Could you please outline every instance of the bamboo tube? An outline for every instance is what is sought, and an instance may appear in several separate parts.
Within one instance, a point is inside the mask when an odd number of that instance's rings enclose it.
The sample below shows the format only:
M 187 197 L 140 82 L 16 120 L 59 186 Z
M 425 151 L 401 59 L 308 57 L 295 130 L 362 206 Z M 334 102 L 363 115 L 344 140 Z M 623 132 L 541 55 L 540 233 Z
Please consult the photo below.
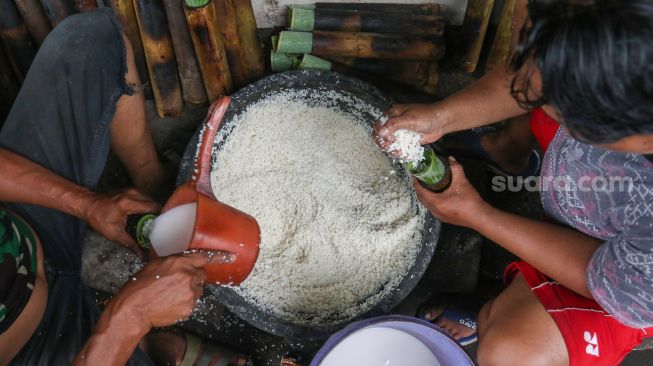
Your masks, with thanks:
M 86 12 L 94 10 L 98 8 L 98 5 L 97 0 L 75 0 L 75 9 L 79 12 Z
M 315 9 L 306 7 L 296 6 L 292 6 L 288 8 L 288 19 L 289 30 L 293 31 L 310 32 L 315 29 Z
M 318 56 L 327 58 L 331 56 L 343 57 L 415 60 L 435 60 L 441 58 L 444 53 L 444 45 L 440 38 L 422 38 L 409 35 L 381 34 L 372 33 L 342 32 L 314 31 L 313 33 L 285 31 L 280 33 L 279 38 L 278 51 L 284 53 L 311 53 Z
M 413 102 L 428 103 L 434 100 L 423 92 L 426 86 L 416 87 L 385 78 L 350 66 L 336 61 L 329 61 L 330 65 L 330 70 L 355 77 L 370 83 L 378 87 L 393 98 L 402 103 Z M 309 66 L 312 64 L 319 68 L 329 64 L 315 63 L 311 60 Z M 406 100 L 405 96 L 410 96 L 410 100 Z
M 310 53 L 313 46 L 313 37 L 312 33 L 306 32 L 300 32 L 282 31 L 275 40 L 274 38 L 272 43 L 276 43 L 275 51 L 283 53 Z
M 133 49 L 136 66 L 142 84 L 149 84 L 149 76 L 141 37 L 132 0 L 104 0 L 105 4 L 106 4 L 113 9 L 119 22 L 122 24 L 125 34 L 129 40 Z M 146 90 L 148 94 L 152 91 L 148 88 Z
M 232 0 L 213 0 L 214 4 L 218 23 L 220 29 L 233 83 L 235 89 L 239 89 L 248 83 L 249 79 L 249 68 L 243 51 L 241 48 L 235 11 Z
M 163 5 L 162 0 L 134 0 L 134 7 L 143 44 L 153 93 L 158 114 L 162 117 L 181 115 L 183 104 L 177 69 L 177 65 Z
M 432 62 L 428 64 L 427 76 L 427 80 L 425 84 L 421 85 L 416 85 L 417 88 L 425 93 L 433 95 L 436 94 L 439 77 L 439 68 L 437 62 Z
M 51 26 L 48 18 L 43 9 L 39 0 L 15 0 L 15 4 L 27 27 L 33 39 L 40 45 L 51 30 Z
M 375 3 L 349 3 L 317 2 L 314 7 L 316 9 L 331 9 L 336 10 L 359 11 L 384 12 L 399 14 L 399 13 L 421 15 L 441 15 L 441 9 L 439 4 L 428 3 L 422 4 L 403 4 L 397 3 L 393 4 Z
M 0 49 L 0 85 L 2 86 L 0 89 L 0 123 L 5 120 L 12 106 L 19 89 L 19 84 L 15 74 L 14 73 L 10 61 L 1 46 Z
M 183 0 L 164 0 L 165 7 L 177 62 L 183 98 L 187 105 L 192 106 L 190 107 L 204 105 L 208 100 L 197 61 L 195 57 L 195 53 L 185 17 L 183 6 Z
M 437 62 L 431 62 L 428 66 L 428 73 L 427 84 L 432 85 L 434 86 L 438 84 L 439 78 L 439 66 Z
M 453 59 L 456 66 L 466 72 L 474 72 L 477 66 L 490 17 L 493 8 L 494 0 L 469 0 L 464 22 L 462 26 L 457 28 L 452 27 L 448 32 L 448 38 L 453 47 Z
M 219 97 L 232 92 L 233 88 L 233 83 L 221 34 L 218 27 L 215 9 L 211 0 L 185 0 L 185 8 L 186 18 L 189 26 L 191 37 L 202 75 L 209 102 L 212 102 Z
M 297 67 L 299 69 L 307 69 L 328 70 L 332 70 L 333 66 L 332 62 L 309 54 L 304 54 L 301 61 Z
M 293 68 L 302 69 L 310 69 L 331 70 L 348 74 L 352 74 L 352 70 L 359 70 L 362 72 L 396 82 L 414 87 L 421 91 L 431 94 L 435 94 L 438 80 L 438 65 L 435 61 L 430 63 L 424 62 L 385 60 L 361 59 L 336 58 L 332 61 L 323 59 L 305 53 L 302 59 L 301 63 Z
M 250 81 L 261 78 L 265 73 L 265 64 L 263 51 L 260 40 L 258 37 L 256 19 L 255 19 L 251 0 L 232 0 L 236 15 L 241 46 L 248 66 L 250 77 Z
M 513 32 L 512 26 L 515 6 L 515 0 L 506 0 L 503 6 L 497 31 L 493 41 L 491 50 L 486 63 L 486 70 L 488 71 L 501 64 L 504 64 L 510 52 L 512 40 Z
M 297 54 L 288 54 L 276 52 L 273 50 L 271 51 L 270 60 L 271 68 L 273 72 L 278 72 L 285 71 L 298 68 L 298 66 L 301 62 L 301 55 Z
M 356 11 L 328 9 L 312 9 L 291 7 L 289 10 L 290 30 L 299 31 L 311 31 L 315 30 L 384 33 L 409 34 L 431 36 L 442 36 L 444 29 L 444 21 L 440 15 L 418 15 L 407 13 Z
M 75 8 L 75 4 L 74 0 L 40 0 L 44 10 L 53 28 L 61 22 L 62 20 L 76 12 Z
M 11 67 L 19 82 L 23 81 L 36 54 L 37 48 L 35 43 L 32 39 L 26 26 L 22 19 L 13 1 L 0 1 L 0 38 L 1 42 L 0 46 L 4 46 Z
M 329 59 L 339 63 L 344 64 L 363 71 L 391 80 L 414 86 L 421 86 L 429 83 L 429 67 L 430 63 L 422 61 L 383 60 L 383 59 L 347 58 L 336 58 L 330 57 Z

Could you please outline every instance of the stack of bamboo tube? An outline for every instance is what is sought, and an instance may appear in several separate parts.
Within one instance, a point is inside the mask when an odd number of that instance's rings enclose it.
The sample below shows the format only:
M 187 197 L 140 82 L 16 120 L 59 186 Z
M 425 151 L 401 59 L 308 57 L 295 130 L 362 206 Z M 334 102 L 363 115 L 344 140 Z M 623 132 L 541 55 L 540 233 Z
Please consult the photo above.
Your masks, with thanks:
M 154 98 L 158 114 L 162 117 L 180 115 L 185 104 L 190 107 L 205 105 L 219 97 L 263 76 L 265 72 L 265 63 L 257 32 L 251 0 L 9 0 L 0 0 L 0 86 L 3 90 L 0 94 L 0 122 L 2 122 L 39 47 L 49 32 L 68 16 L 81 12 L 92 11 L 102 4 L 113 9 L 133 49 L 136 64 L 142 83 L 149 86 L 146 90 L 147 96 Z
M 289 7 L 289 30 L 272 37 L 271 67 L 273 71 L 308 68 L 343 71 L 347 68 L 353 68 L 416 87 L 430 93 L 435 93 L 438 77 L 437 61 L 444 56 L 444 24 L 438 4 L 422 4 L 318 3 L 313 6 L 303 5 Z

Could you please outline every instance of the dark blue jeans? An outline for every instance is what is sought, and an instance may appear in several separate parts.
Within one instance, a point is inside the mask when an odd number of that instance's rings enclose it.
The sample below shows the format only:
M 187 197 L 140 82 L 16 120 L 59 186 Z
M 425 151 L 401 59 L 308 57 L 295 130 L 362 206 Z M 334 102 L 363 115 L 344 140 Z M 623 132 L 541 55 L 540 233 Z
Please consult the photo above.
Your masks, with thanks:
M 69 17 L 50 33 L 41 47 L 32 65 L 10 113 L 0 133 L 0 147 L 13 151 L 45 167 L 71 181 L 94 190 L 105 167 L 110 147 L 109 125 L 115 113 L 117 100 L 124 94 L 132 94 L 132 89 L 125 83 L 126 65 L 126 52 L 120 26 L 109 8 Z M 47 308 L 39 328 L 12 363 L 16 365 L 69 365 L 88 338 L 99 315 L 88 288 L 81 282 L 81 262 L 86 223 L 79 219 L 56 210 L 25 204 L 5 204 L 30 223 L 39 235 L 44 249 L 49 292 Z M 151 360 L 138 350 L 129 363 L 135 365 L 152 365 Z

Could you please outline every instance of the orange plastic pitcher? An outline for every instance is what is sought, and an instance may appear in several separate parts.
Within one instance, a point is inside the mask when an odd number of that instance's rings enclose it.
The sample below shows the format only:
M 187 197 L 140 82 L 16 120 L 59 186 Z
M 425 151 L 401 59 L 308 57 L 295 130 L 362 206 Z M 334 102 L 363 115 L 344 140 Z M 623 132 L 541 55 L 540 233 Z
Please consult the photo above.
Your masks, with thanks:
M 231 98 L 223 97 L 212 104 L 206 119 L 198 156 L 195 162 L 195 173 L 190 180 L 177 188 L 163 208 L 163 212 L 180 205 L 193 202 L 197 203 L 194 231 L 188 250 L 214 251 L 231 254 L 232 260 L 227 263 L 210 262 L 204 268 L 207 274 L 207 282 L 222 284 L 238 285 L 245 280 L 252 270 L 258 257 L 260 241 L 260 228 L 256 220 L 251 216 L 219 201 L 215 197 L 210 184 L 211 156 L 215 137 Z

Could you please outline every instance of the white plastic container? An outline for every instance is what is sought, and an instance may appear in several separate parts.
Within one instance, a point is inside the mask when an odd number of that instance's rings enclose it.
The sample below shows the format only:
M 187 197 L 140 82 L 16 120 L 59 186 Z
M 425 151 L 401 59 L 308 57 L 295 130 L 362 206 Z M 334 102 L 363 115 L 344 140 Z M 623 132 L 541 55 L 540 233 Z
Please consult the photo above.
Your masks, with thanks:
M 188 249 L 194 231 L 197 203 L 187 203 L 173 208 L 157 217 L 154 221 L 149 238 L 151 245 L 158 256 L 167 256 L 184 252 Z

